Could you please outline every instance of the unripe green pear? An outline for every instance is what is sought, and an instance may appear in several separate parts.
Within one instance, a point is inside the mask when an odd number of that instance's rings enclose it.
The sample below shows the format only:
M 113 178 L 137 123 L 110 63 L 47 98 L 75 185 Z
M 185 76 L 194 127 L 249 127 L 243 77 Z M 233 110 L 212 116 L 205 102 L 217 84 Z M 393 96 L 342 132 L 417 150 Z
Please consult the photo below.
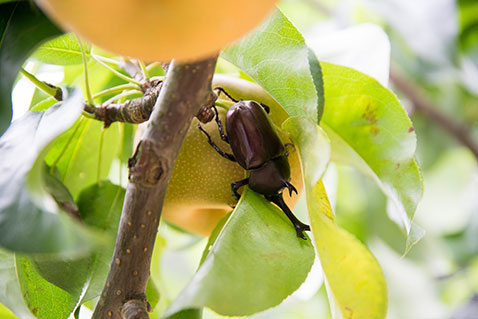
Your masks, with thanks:
M 174 168 L 165 199 L 162 215 L 167 221 L 191 232 L 208 236 L 221 218 L 231 211 L 237 202 L 231 193 L 231 183 L 245 178 L 247 173 L 241 166 L 222 157 L 209 145 L 206 137 L 197 127 L 198 120 L 194 119 L 185 140 Z M 238 100 L 254 100 L 270 106 L 270 116 L 277 128 L 288 116 L 279 104 L 266 92 L 260 86 L 245 80 L 223 76 L 215 76 L 213 86 L 221 86 L 233 97 Z M 300 162 L 297 151 L 288 147 L 291 170 L 291 182 L 300 193 L 303 186 Z M 232 153 L 228 144 L 222 141 L 219 134 L 216 122 L 214 120 L 206 124 L 201 124 L 220 148 L 228 153 Z M 291 198 L 288 193 L 284 191 L 284 199 L 289 207 L 293 208 L 300 195 L 293 194 Z M 292 143 L 285 132 L 279 130 L 279 134 L 284 144 Z M 223 122 L 227 110 L 218 107 L 220 117 Z M 220 98 L 228 99 L 221 94 Z

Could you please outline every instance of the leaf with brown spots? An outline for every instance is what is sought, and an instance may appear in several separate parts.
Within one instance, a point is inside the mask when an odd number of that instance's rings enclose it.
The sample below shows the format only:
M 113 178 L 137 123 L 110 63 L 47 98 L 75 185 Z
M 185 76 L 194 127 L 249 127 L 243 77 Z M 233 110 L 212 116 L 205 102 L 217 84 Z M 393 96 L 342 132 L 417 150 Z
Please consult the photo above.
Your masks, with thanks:
M 321 63 L 324 81 L 325 105 L 321 124 L 331 140 L 332 150 L 332 160 L 345 164 L 353 165 L 361 171 L 375 180 L 379 186 L 388 197 L 394 214 L 392 220 L 398 224 L 407 235 L 407 251 L 418 239 L 410 240 L 410 233 L 418 233 L 413 229 L 412 222 L 414 214 L 423 192 L 422 178 L 415 159 L 416 137 L 412 124 L 406 112 L 395 95 L 372 78 L 364 74 L 347 67 L 325 63 Z
M 69 317 L 76 305 L 78 297 L 76 298 L 67 292 L 44 279 L 38 272 L 33 263 L 26 257 L 21 257 L 17 255 L 15 259 L 19 285 L 22 292 L 25 303 L 37 319 L 65 319 Z

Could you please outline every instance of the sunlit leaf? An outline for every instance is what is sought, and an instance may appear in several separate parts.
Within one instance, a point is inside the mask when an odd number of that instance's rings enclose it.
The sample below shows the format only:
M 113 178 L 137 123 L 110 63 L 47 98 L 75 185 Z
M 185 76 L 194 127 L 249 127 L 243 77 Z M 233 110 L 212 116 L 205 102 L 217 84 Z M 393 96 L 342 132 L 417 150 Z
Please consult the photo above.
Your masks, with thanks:
M 43 253 L 70 253 L 84 251 L 89 248 L 91 238 L 84 228 L 74 223 L 72 219 L 63 213 L 45 188 L 43 173 L 44 167 L 42 158 L 46 148 L 57 136 L 70 127 L 80 115 L 83 107 L 81 97 L 78 92 L 62 104 L 53 107 L 43 112 L 29 112 L 13 123 L 7 131 L 0 139 L 0 173 L 0 245 L 15 251 Z
M 392 212 L 396 213 L 390 217 L 409 234 L 412 219 L 418 204 L 422 196 L 422 179 L 414 156 L 416 144 L 416 138 L 413 126 L 405 111 L 394 94 L 382 86 L 375 80 L 359 72 L 349 68 L 321 62 L 324 81 L 325 99 L 325 109 L 321 124 L 331 140 L 332 150 L 332 159 L 339 162 L 352 165 L 375 180 L 392 202 L 395 208 Z
M 0 72 L 1 76 L 0 87 L 0 136 L 8 126 L 10 122 L 12 112 L 11 105 L 11 90 L 20 68 L 36 46 L 47 39 L 62 33 L 48 18 L 29 1 L 15 2 L 2 1 L 0 4 Z
M 67 319 L 76 306 L 77 300 L 67 292 L 60 288 L 50 283 L 40 276 L 35 267 L 29 259 L 25 257 L 16 256 L 16 265 L 20 287 L 25 301 L 32 314 L 39 319 Z
M 330 290 L 331 296 L 341 313 L 338 317 L 364 319 L 384 319 L 387 311 L 387 290 L 383 273 L 377 261 L 367 248 L 351 234 L 337 226 L 334 217 L 330 215 L 331 209 L 322 181 L 319 181 L 311 193 L 307 193 L 307 200 L 312 231 L 316 249 Z
M 34 318 L 25 303 L 18 282 L 15 260 L 14 254 L 0 249 L 0 302 L 7 307 L 20 318 L 25 319 L 32 319 Z M 4 318 L 2 313 L 0 310 L 0 318 Z
M 76 35 L 69 33 L 60 36 L 43 44 L 33 53 L 33 57 L 41 62 L 49 64 L 60 65 L 80 64 L 83 62 L 80 44 Z M 85 54 L 89 55 L 90 46 L 85 44 Z
M 13 314 L 9 309 L 0 303 L 0 317 L 3 319 L 17 319 L 18 317 Z
M 459 41 L 461 46 L 465 51 L 473 49 L 475 50 L 478 49 L 478 43 L 477 45 L 478 35 L 478 20 L 477 16 L 478 8 L 478 2 L 471 0 L 458 0 L 458 11 L 460 26 L 460 30 Z
M 298 148 L 303 166 L 303 171 L 309 216 L 316 249 L 318 255 L 328 283 L 333 294 L 333 298 L 341 310 L 343 318 L 376 319 L 385 317 L 387 303 L 385 281 L 380 268 L 374 257 L 361 242 L 335 224 L 335 217 L 320 178 L 324 172 L 330 155 L 330 143 L 323 131 L 309 120 L 302 118 L 290 118 L 283 123 L 283 128 L 290 133 L 292 139 Z
M 165 315 L 170 316 L 185 309 L 208 307 L 218 313 L 226 315 L 247 315 L 264 310 L 278 304 L 299 287 L 306 277 L 313 263 L 314 257 L 313 248 L 310 241 L 297 238 L 293 226 L 281 210 L 267 202 L 262 196 L 247 189 L 241 200 L 210 249 L 209 254 L 190 283 L 173 303 Z
M 249 35 L 243 38 L 238 42 L 224 50 L 221 56 L 238 67 L 266 90 L 272 97 L 278 101 L 291 116 L 305 116 L 317 123 L 320 119 L 323 107 L 322 80 L 316 71 L 313 79 L 309 67 L 309 55 L 314 54 L 309 51 L 301 34 L 280 10 L 276 10 L 266 22 Z M 314 63 L 314 70 L 320 70 L 320 65 Z

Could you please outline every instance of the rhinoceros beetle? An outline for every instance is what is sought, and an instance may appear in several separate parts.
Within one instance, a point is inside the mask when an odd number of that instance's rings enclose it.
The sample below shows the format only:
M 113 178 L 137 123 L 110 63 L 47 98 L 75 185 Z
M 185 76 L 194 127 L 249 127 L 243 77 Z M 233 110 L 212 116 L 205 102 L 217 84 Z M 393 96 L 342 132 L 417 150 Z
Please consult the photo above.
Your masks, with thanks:
M 213 106 L 216 121 L 221 139 L 230 145 L 233 154 L 226 153 L 215 144 L 208 133 L 198 124 L 199 129 L 207 136 L 209 144 L 222 156 L 231 161 L 237 162 L 240 166 L 249 171 L 249 177 L 231 184 L 232 193 L 238 200 L 240 196 L 237 189 L 247 184 L 251 190 L 263 195 L 269 201 L 275 204 L 282 209 L 294 226 L 297 236 L 305 240 L 304 231 L 310 231 L 310 227 L 297 219 L 285 203 L 283 199 L 283 189 L 288 188 L 290 196 L 294 191 L 297 195 L 297 190 L 290 182 L 290 168 L 287 149 L 278 136 L 268 115 L 269 107 L 263 104 L 252 101 L 237 100 L 232 97 L 221 87 L 214 88 L 223 93 L 235 103 L 226 113 L 225 124 L 226 135 L 221 121 L 218 115 L 217 109 Z

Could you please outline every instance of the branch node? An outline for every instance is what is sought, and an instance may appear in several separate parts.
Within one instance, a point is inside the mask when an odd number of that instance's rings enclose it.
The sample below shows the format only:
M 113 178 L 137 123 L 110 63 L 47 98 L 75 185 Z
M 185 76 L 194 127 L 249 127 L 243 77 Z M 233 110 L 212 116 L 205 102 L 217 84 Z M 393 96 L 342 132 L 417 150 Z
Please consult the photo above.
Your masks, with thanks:
M 144 297 L 140 299 L 132 299 L 125 302 L 120 311 L 122 319 L 149 319 L 148 311 L 151 307 Z
M 159 157 L 154 150 L 153 143 L 147 140 L 142 140 L 138 145 L 134 154 L 128 161 L 129 173 L 129 181 L 132 183 L 141 184 L 145 186 L 155 186 L 163 174 L 163 166 Z

